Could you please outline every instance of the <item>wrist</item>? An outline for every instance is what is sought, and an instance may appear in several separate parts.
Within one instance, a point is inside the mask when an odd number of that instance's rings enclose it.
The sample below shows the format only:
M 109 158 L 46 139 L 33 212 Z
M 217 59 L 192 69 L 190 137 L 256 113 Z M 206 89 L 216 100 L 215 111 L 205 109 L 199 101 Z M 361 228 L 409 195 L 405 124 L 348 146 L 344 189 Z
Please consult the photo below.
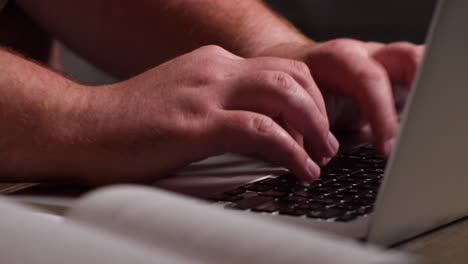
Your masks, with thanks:
M 266 46 L 261 49 L 256 50 L 255 54 L 252 56 L 255 57 L 270 56 L 288 58 L 292 58 L 299 57 L 300 54 L 295 54 L 299 51 L 308 50 L 317 43 L 307 38 L 303 38 L 305 39 L 289 40 L 285 41 L 276 43 Z
M 30 82 L 30 87 L 35 89 L 26 89 L 13 83 L 7 86 L 2 83 L 2 87 L 12 87 L 12 89 L 4 89 L 4 98 L 10 98 L 10 102 L 3 100 L 0 105 L 5 106 L 2 118 L 2 137 L 0 141 L 4 148 L 0 153 L 0 169 L 3 175 L 2 179 L 8 180 L 36 182 L 49 181 L 78 181 L 78 175 L 74 170 L 74 164 L 73 160 L 75 156 L 74 145 L 76 145 L 80 123 L 77 119 L 81 114 L 84 103 L 85 90 L 67 80 L 56 78 L 54 82 L 49 82 L 47 89 L 42 89 L 40 82 Z
M 55 123 L 55 127 L 52 131 L 56 140 L 57 152 L 63 157 L 57 166 L 63 173 L 67 174 L 67 178 L 73 178 L 78 182 L 93 185 L 100 181 L 96 178 L 103 170 L 103 166 L 110 163 L 104 159 L 108 158 L 106 145 L 113 144 L 106 142 L 105 136 L 113 133 L 117 133 L 110 124 L 118 122 L 116 117 L 121 116 L 115 111 L 117 110 L 115 97 L 111 91 L 110 86 L 87 86 L 78 84 L 74 84 L 71 100 L 63 106 L 60 116 Z
M 315 42 L 298 32 L 295 32 L 292 28 L 289 32 L 278 33 L 276 37 L 271 35 L 263 40 L 259 40 L 249 45 L 248 51 L 244 52 L 244 57 L 252 57 L 275 56 L 280 56 L 276 54 L 287 54 L 285 49 L 289 50 L 291 47 L 295 47 L 310 46 L 315 44 Z
M 231 47 L 233 52 L 241 56 L 249 58 L 249 57 L 270 56 L 267 51 L 279 46 L 283 46 L 288 44 L 301 45 L 310 45 L 314 42 L 302 33 L 291 23 L 286 19 L 269 8 L 261 1 L 254 1 L 246 0 L 236 5 L 246 4 L 245 8 L 239 7 L 239 9 L 244 11 L 242 15 L 239 15 L 239 21 L 235 26 L 237 27 L 228 30 L 236 32 L 235 38 L 228 42 L 227 48 L 231 51 L 229 45 L 234 45 L 238 47 Z
M 138 175 L 139 167 L 134 165 L 140 162 L 139 158 L 145 145 L 141 146 L 141 139 L 147 135 L 141 135 L 138 126 L 134 123 L 138 123 L 139 115 L 132 114 L 134 110 L 131 102 L 135 93 L 135 89 L 128 89 L 126 82 L 96 87 L 81 87 L 79 97 L 81 101 L 73 106 L 73 113 L 64 121 L 65 127 L 69 127 L 68 133 L 61 135 L 65 140 L 60 143 L 62 149 L 61 153 L 67 153 L 63 163 L 80 183 L 93 186 L 117 182 L 123 182 L 128 180 L 129 175 Z
M 43 140 L 47 145 L 47 156 L 40 153 L 33 154 L 39 157 L 39 168 L 34 170 L 40 171 L 43 170 L 45 180 L 50 180 L 79 182 L 83 182 L 83 162 L 87 156 L 86 149 L 93 144 L 93 138 L 89 132 L 89 128 L 93 126 L 91 103 L 94 96 L 95 88 L 83 85 L 66 80 L 66 84 L 55 91 L 57 93 L 49 95 L 50 102 L 47 102 L 54 107 L 43 109 L 43 116 L 44 128 L 39 135 L 42 135 Z

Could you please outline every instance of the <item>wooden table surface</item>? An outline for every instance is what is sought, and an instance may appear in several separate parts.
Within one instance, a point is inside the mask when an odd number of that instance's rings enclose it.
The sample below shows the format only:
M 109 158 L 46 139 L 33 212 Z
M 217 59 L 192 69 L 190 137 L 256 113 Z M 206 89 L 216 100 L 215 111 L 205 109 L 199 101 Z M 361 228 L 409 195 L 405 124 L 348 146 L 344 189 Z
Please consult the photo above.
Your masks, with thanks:
M 450 264 L 464 264 L 468 263 L 468 219 L 464 219 L 439 229 L 407 242 L 397 247 L 398 248 L 415 254 L 423 257 L 435 263 Z
M 38 184 L 32 183 L 10 183 L 12 184 L 7 183 L 1 184 L 0 182 L 0 194 L 11 194 L 21 190 L 24 190 L 37 185 Z

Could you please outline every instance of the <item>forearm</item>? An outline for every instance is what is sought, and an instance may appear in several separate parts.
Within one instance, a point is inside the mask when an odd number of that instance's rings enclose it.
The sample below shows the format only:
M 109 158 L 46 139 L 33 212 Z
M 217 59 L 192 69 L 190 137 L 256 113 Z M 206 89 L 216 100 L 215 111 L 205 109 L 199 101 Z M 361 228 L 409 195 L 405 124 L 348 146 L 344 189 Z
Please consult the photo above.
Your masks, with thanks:
M 286 42 L 306 42 L 309 41 L 293 27 L 271 11 L 261 1 L 255 0 L 220 1 L 216 0 L 166 0 L 152 1 L 146 0 L 126 1 L 118 0 L 88 1 L 52 0 L 43 1 L 19 0 L 19 4 L 50 32 L 57 36 L 68 45 L 107 71 L 122 77 L 133 75 L 162 62 L 206 44 L 217 44 L 241 56 L 250 57 L 270 46 Z
M 80 122 L 75 122 L 86 105 L 84 98 L 84 88 L 36 64 L 0 49 L 0 180 L 5 181 L 16 181 L 21 180 L 36 181 L 57 179 L 70 172 L 71 167 L 67 160 L 71 154 L 70 150 L 73 143 L 74 134 L 78 129 Z

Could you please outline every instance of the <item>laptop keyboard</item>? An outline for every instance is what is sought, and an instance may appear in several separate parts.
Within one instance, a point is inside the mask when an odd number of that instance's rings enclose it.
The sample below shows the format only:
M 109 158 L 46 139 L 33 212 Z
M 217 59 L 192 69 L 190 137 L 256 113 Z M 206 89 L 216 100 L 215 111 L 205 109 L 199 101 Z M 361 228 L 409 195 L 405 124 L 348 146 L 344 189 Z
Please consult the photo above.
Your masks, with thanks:
M 382 179 L 386 161 L 376 153 L 374 149 L 368 145 L 364 145 L 343 153 L 332 159 L 328 165 L 323 167 L 320 179 L 311 184 L 301 182 L 293 175 L 289 173 L 276 177 L 269 177 L 219 194 L 209 199 L 218 202 L 222 202 L 226 208 L 245 210 L 267 214 L 277 214 L 333 221 L 347 222 L 360 217 L 366 216 L 372 212 L 376 198 L 377 192 Z

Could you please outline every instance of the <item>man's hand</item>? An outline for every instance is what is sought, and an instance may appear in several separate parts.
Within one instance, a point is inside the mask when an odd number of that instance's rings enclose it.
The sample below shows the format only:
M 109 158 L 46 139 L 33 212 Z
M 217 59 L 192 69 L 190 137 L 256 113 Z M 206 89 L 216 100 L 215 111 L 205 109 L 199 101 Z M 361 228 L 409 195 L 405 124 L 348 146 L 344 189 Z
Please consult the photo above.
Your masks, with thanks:
M 215 46 L 206 46 L 175 59 L 124 82 L 94 89 L 87 121 L 82 119 L 82 130 L 77 134 L 85 139 L 87 154 L 83 153 L 75 169 L 95 183 L 150 180 L 194 161 L 225 152 L 233 152 L 259 156 L 284 166 L 304 180 L 310 181 L 319 178 L 320 170 L 316 163 L 322 163 L 335 155 L 339 147 L 336 139 L 330 132 L 324 101 L 305 64 L 297 61 L 270 57 L 244 59 Z M 301 134 L 308 143 L 306 151 L 287 129 Z M 274 120 L 280 120 L 281 126 Z
M 368 121 L 372 129 L 376 146 L 383 154 L 388 155 L 391 150 L 394 138 L 397 132 L 398 120 L 392 93 L 392 84 L 401 87 L 410 87 L 423 52 L 424 47 L 404 42 L 386 44 L 371 42 L 364 42 L 348 39 L 338 39 L 318 44 L 286 43 L 263 50 L 259 55 L 261 56 L 270 55 L 300 60 L 306 63 L 325 98 L 329 117 L 332 127 L 340 129 L 351 129 L 360 128 Z

